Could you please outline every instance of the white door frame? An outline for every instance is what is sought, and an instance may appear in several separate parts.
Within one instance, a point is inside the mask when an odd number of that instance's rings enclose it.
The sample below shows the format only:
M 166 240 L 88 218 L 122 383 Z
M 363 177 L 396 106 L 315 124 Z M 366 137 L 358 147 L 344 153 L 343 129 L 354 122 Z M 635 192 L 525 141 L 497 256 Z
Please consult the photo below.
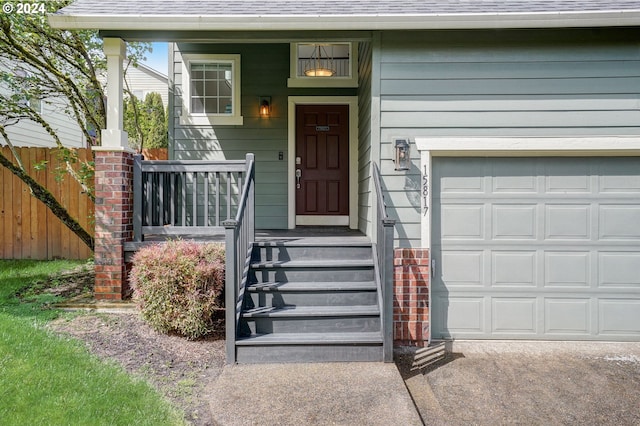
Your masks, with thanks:
M 326 104 L 331 105 L 349 105 L 349 221 L 348 226 L 355 230 L 358 226 L 358 96 L 288 96 L 288 166 L 287 174 L 288 196 L 288 228 L 293 230 L 296 226 L 296 220 L 295 197 L 296 193 L 295 170 L 296 120 L 296 105 L 303 105 L 307 104 L 318 105 Z

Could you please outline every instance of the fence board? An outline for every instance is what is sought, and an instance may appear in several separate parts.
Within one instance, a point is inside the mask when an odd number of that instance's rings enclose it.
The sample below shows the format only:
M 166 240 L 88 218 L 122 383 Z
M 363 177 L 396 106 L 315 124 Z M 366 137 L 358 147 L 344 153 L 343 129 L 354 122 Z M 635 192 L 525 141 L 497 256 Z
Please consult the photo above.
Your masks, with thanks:
M 12 204 L 13 196 L 13 180 L 11 179 L 12 175 L 6 168 L 3 168 L 2 178 L 3 176 L 2 188 L 3 194 L 2 198 L 4 202 L 2 213 L 2 225 L 4 229 L 4 233 L 2 241 L 3 251 L 3 258 L 13 258 L 13 246 L 15 238 L 13 231 L 13 202 Z
M 2 192 L 0 203 L 0 258 L 5 259 L 17 258 L 50 259 L 58 258 L 85 259 L 91 256 L 91 252 L 80 239 L 63 225 L 58 218 L 54 216 L 44 204 L 32 196 L 28 187 L 19 179 L 3 167 L 0 171 L 0 188 Z M 16 149 L 30 175 L 38 182 L 44 185 L 79 222 L 87 231 L 93 234 L 93 223 L 94 205 L 82 191 L 82 187 L 67 174 L 61 182 L 56 180 L 54 170 L 60 163 L 55 149 L 24 147 Z M 89 149 L 81 149 L 77 151 L 81 159 L 89 159 L 93 156 Z M 4 156 L 15 162 L 13 155 L 8 147 L 1 147 Z M 36 171 L 34 165 L 44 161 L 48 162 L 46 170 Z
M 142 150 L 142 154 L 145 160 L 168 160 L 168 148 L 146 148 Z
M 17 254 L 22 258 L 32 258 L 31 251 L 32 244 L 31 221 L 32 216 L 31 211 L 31 199 L 32 197 L 29 190 L 26 185 L 20 185 L 21 201 L 21 214 L 20 212 L 22 231 L 22 243 L 21 252 Z M 28 150 L 22 154 L 22 158 L 26 167 L 30 168 L 33 163 L 32 156 L 33 152 L 32 150 Z
M 31 216 L 37 221 L 37 236 L 47 235 L 48 229 L 46 217 L 47 207 L 41 202 L 34 197 L 32 197 L 32 203 L 37 207 L 31 212 L 35 211 L 35 216 Z M 34 241 L 33 245 L 35 248 L 34 259 L 46 259 L 48 255 L 47 245 Z M 42 149 L 40 150 L 36 150 L 36 162 L 40 163 L 47 160 L 47 149 Z M 40 170 L 34 172 L 35 179 L 39 182 L 44 182 L 46 178 L 47 174 L 45 170 Z

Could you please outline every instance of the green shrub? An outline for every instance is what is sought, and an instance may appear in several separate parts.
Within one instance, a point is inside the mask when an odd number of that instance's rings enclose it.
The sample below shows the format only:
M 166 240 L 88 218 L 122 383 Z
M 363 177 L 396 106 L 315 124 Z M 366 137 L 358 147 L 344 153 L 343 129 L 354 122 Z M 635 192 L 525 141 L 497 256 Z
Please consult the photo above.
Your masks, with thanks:
M 222 305 L 221 296 L 224 285 L 224 245 L 212 243 L 201 244 L 191 241 L 176 240 L 141 248 L 133 257 L 133 267 L 129 277 L 133 292 L 133 299 L 139 307 L 143 319 L 155 329 L 168 334 L 172 332 L 194 339 L 201 337 L 213 331 L 213 312 Z

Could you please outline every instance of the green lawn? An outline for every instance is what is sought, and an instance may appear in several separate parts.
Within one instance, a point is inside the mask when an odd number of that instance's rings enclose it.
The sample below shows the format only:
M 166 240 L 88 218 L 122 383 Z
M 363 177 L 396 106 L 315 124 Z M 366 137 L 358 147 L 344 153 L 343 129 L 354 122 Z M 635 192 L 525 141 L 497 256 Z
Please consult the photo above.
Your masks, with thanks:
M 52 301 L 52 296 L 40 296 L 32 298 L 30 303 L 23 302 L 16 297 L 16 292 L 56 272 L 75 266 L 79 262 L 59 261 L 0 261 L 0 424 L 7 425 L 169 425 L 183 424 L 182 416 L 157 394 L 145 381 L 133 379 L 117 366 L 102 362 L 90 354 L 82 344 L 74 340 L 59 337 L 48 331 L 42 326 L 57 315 L 58 311 L 43 308 L 43 304 Z

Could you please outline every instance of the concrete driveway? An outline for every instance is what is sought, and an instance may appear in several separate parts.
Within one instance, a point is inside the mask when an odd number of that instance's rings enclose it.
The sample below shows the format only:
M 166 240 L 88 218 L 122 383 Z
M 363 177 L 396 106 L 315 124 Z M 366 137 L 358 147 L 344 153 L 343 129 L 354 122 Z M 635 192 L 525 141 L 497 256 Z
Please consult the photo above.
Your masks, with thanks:
M 574 425 L 640 425 L 640 343 L 604 343 L 530 342 L 456 342 L 446 359 L 428 367 L 420 366 L 420 353 L 399 355 L 396 362 L 425 424 L 432 425 L 561 424 Z

